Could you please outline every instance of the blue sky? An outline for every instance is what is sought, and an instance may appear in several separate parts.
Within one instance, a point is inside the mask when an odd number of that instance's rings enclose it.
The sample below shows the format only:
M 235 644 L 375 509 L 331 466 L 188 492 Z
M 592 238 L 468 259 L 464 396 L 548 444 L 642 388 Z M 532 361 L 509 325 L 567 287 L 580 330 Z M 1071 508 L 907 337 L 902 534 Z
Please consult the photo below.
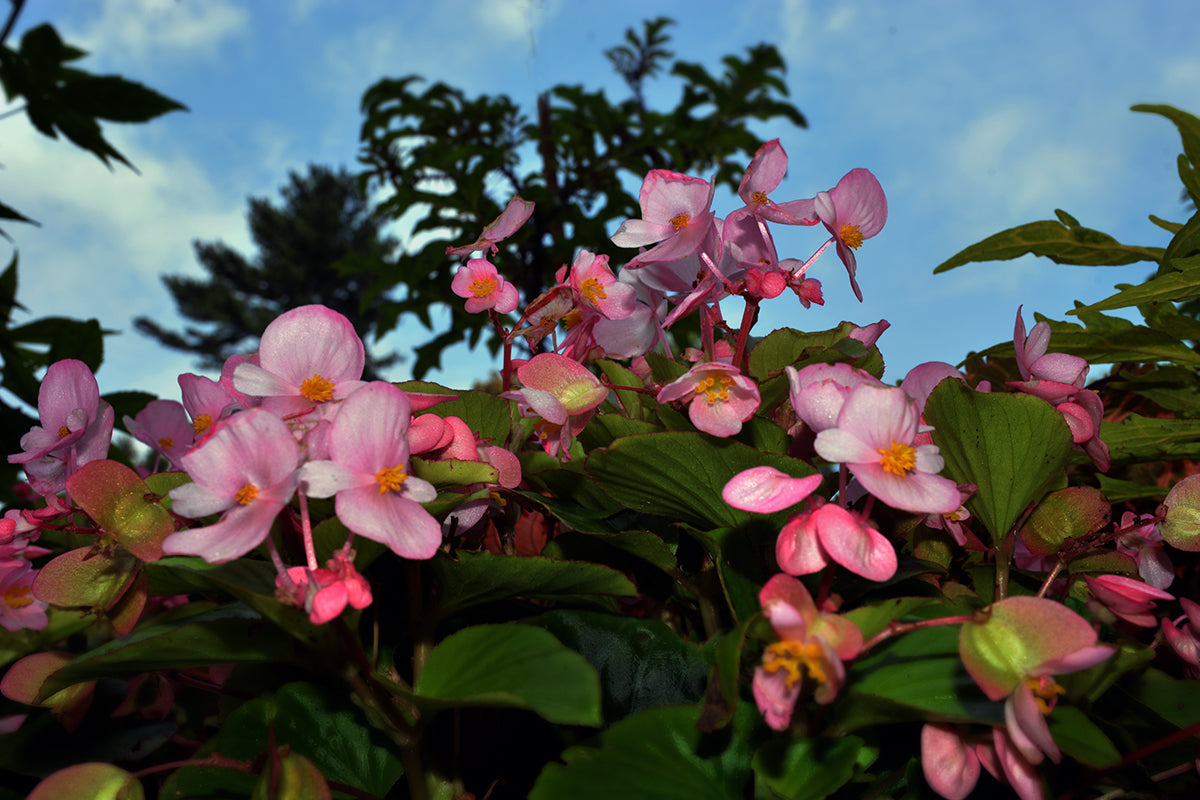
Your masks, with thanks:
M 846 319 L 865 325 L 886 317 L 893 325 L 880 342 L 891 380 L 923 360 L 951 361 L 1010 337 L 1017 305 L 1061 319 L 1076 299 L 1091 303 L 1110 294 L 1115 283 L 1140 281 L 1148 267 L 1078 268 L 1029 259 L 968 267 L 935 277 L 933 267 L 969 244 L 1007 227 L 1051 216 L 1056 207 L 1131 244 L 1166 244 L 1167 234 L 1146 221 L 1148 213 L 1180 221 L 1185 215 L 1174 170 L 1179 138 L 1167 120 L 1127 110 L 1135 102 L 1169 103 L 1200 114 L 1200 53 L 1194 46 L 1200 7 L 1186 0 L 1142 4 L 1123 2 L 814 2 L 771 0 L 679 3 L 615 0 L 603 4 L 553 0 L 476 0 L 402 1 L 66 0 L 28 4 L 18 32 L 48 19 L 69 41 L 93 52 L 82 66 L 143 81 L 191 108 L 143 126 L 108 126 L 110 138 L 140 171 L 108 170 L 92 156 L 37 135 L 20 115 L 0 119 L 0 198 L 43 223 L 41 228 L 10 225 L 20 257 L 20 299 L 33 315 L 94 316 L 123 335 L 108 338 L 100 390 L 142 389 L 177 399 L 176 375 L 193 364 L 132 330 L 131 318 L 144 314 L 177 328 L 173 304 L 157 277 L 164 272 L 201 275 L 190 242 L 220 240 L 252 256 L 245 218 L 247 196 L 276 196 L 288 173 L 312 163 L 355 167 L 362 92 L 377 79 L 415 73 L 478 93 L 507 93 L 529 108 L 538 92 L 560 82 L 604 88 L 616 99 L 625 92 L 603 56 L 627 28 L 656 15 L 675 17 L 672 46 L 679 57 L 717 69 L 720 56 L 766 41 L 777 46 L 788 64 L 790 96 L 810 121 L 810 129 L 761 129 L 762 139 L 781 138 L 791 169 L 775 200 L 811 197 L 857 166 L 872 169 L 889 196 L 888 226 L 857 253 L 865 303 L 856 303 L 832 250 L 809 273 L 824 283 L 826 306 L 805 311 L 788 294 L 768 304 L 756 335 L 782 325 L 820 331 Z M 445 355 L 442 383 L 463 388 L 490 369 L 486 357 L 457 349 Z M 779 236 L 780 256 L 805 258 L 822 240 L 809 228 Z M 426 334 L 415 321 L 389 337 L 394 348 L 422 341 Z M 679 88 L 667 80 L 651 99 L 669 103 Z M 718 194 L 719 216 L 737 206 Z

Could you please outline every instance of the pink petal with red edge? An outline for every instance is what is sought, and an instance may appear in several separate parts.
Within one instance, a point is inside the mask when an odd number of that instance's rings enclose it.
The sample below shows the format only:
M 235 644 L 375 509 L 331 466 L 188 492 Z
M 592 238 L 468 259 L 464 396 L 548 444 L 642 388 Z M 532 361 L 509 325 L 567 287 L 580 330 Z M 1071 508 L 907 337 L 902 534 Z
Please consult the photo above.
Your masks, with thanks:
M 814 513 L 819 516 L 817 523 L 821 545 L 832 560 L 854 573 L 873 581 L 885 581 L 893 577 L 897 568 L 897 557 L 893 546 L 887 538 L 848 511 L 835 504 L 827 504 Z
M 929 723 L 923 726 L 921 733 L 921 764 L 926 781 L 933 790 L 947 800 L 964 800 L 976 786 L 981 770 L 981 764 L 973 749 L 967 746 L 959 735 L 951 727 Z
M 776 541 L 776 559 L 780 570 L 788 574 L 797 576 L 816 573 L 825 568 L 830 562 L 821 546 L 817 529 L 811 518 L 812 513 L 804 513 L 792 519 L 783 527 Z
M 819 486 L 822 479 L 819 474 L 795 479 L 772 467 L 762 466 L 746 470 L 736 475 L 727 483 L 722 492 L 723 500 L 735 508 L 760 513 L 771 513 L 785 509 L 800 502 Z

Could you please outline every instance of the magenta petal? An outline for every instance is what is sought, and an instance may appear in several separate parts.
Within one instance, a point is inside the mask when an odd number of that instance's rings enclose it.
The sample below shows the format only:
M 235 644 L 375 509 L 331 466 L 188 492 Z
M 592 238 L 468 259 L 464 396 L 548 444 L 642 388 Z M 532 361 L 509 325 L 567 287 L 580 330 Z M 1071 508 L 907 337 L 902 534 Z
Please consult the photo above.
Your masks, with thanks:
M 1031 764 L 1039 764 L 1043 759 L 1043 754 L 1057 764 L 1061 759 L 1061 754 L 1050 733 L 1044 716 L 1039 708 L 1031 687 L 1023 681 L 1006 701 L 1005 707 L 1006 728 L 1012 743 Z
M 162 546 L 165 554 L 183 554 L 200 556 L 210 563 L 222 563 L 246 554 L 263 542 L 269 534 L 271 526 L 284 504 L 264 501 L 256 501 L 244 506 L 235 506 L 214 525 L 192 529 L 185 529 L 172 534 L 165 539 Z
M 873 581 L 886 581 L 895 575 L 898 563 L 894 547 L 886 537 L 841 507 L 828 503 L 817 512 L 824 512 L 818 522 L 818 529 L 821 545 L 832 560 L 854 573 Z
M 262 368 L 279 376 L 297 387 L 316 374 L 336 384 L 341 381 L 360 379 L 365 361 L 364 347 L 352 324 L 341 314 L 324 306 L 315 304 L 298 307 L 282 314 L 269 324 L 260 339 L 259 364 Z
M 406 393 L 388 382 L 375 381 L 362 386 L 343 401 L 334 422 L 329 442 L 329 459 L 357 470 L 374 475 L 381 470 L 407 464 L 409 453 L 407 436 L 411 417 L 411 405 Z
M 790 690 L 786 684 L 786 674 L 782 671 L 769 673 L 761 667 L 757 667 L 752 680 L 752 688 L 756 703 L 768 726 L 777 731 L 785 730 L 788 726 L 797 700 L 799 696 L 802 684 L 798 682 Z
M 819 486 L 822 479 L 819 474 L 795 479 L 772 467 L 762 466 L 746 470 L 736 475 L 727 483 L 722 492 L 723 499 L 734 508 L 761 513 L 771 513 L 785 509 L 800 502 Z
M 776 558 L 780 570 L 786 574 L 796 576 L 816 573 L 825 568 L 830 562 L 821 546 L 816 526 L 811 522 L 812 514 L 802 514 L 787 523 L 780 532 L 776 542 Z

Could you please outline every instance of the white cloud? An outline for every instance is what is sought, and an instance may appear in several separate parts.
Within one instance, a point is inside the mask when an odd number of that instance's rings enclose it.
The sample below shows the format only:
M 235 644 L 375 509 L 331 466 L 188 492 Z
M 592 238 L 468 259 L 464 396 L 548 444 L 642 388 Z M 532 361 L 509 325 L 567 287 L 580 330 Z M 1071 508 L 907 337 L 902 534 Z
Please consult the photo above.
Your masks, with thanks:
M 226 0 L 209 0 L 181 2 L 174 0 L 107 0 L 98 4 L 99 16 L 91 20 L 78 32 L 67 37 L 70 42 L 77 38 L 82 46 L 106 61 L 142 62 L 152 59 L 178 59 L 195 56 L 212 57 L 223 42 L 247 31 L 249 16 L 245 8 Z

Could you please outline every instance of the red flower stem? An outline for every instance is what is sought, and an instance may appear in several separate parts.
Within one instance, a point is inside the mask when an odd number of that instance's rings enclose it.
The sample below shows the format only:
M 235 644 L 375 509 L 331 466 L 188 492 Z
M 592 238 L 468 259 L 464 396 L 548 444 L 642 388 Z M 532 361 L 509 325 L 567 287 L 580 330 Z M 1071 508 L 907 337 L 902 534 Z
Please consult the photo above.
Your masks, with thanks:
M 299 504 L 301 523 L 301 530 L 308 568 L 315 571 L 319 568 L 315 551 L 315 547 L 312 536 L 312 530 L 306 495 L 299 492 Z
M 759 298 L 745 297 L 746 303 L 741 324 L 739 329 L 733 363 L 739 369 L 745 371 L 746 366 L 743 362 L 745 347 L 750 331 L 757 317 Z
M 967 614 L 948 617 L 904 623 L 893 621 L 888 626 L 865 642 L 859 653 L 860 655 L 881 642 L 893 636 L 924 628 L 953 624 L 961 624 L 971 620 L 974 615 Z

